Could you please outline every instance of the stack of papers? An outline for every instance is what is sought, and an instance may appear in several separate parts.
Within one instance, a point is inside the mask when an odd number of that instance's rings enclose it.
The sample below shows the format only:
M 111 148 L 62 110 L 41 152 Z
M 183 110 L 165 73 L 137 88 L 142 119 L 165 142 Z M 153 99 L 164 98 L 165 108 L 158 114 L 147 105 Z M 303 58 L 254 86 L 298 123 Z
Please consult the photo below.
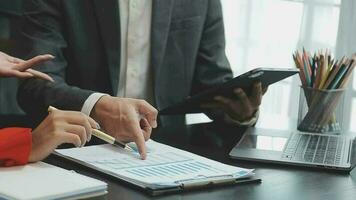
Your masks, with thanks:
M 110 145 L 101 145 L 79 148 L 56 150 L 57 154 L 113 176 L 141 187 L 154 189 L 177 186 L 184 187 L 206 183 L 216 183 L 224 181 L 230 181 L 249 177 L 253 175 L 252 169 L 247 169 L 231 166 L 202 157 L 195 154 L 150 140 L 146 144 L 148 152 L 146 160 L 140 160 L 137 152 L 132 152 Z
M 0 168 L 0 199 L 24 199 L 28 200 L 47 199 L 78 199 L 103 195 L 107 193 L 107 184 L 101 181 L 91 178 L 51 165 L 41 162 L 30 164 L 24 166 L 6 167 Z

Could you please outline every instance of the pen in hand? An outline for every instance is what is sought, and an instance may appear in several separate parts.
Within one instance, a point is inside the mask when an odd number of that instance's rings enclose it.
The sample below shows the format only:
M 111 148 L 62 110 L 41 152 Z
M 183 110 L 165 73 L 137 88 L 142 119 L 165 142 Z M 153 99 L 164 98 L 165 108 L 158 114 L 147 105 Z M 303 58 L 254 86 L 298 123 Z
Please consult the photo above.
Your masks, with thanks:
M 132 148 L 127 145 L 116 140 L 115 139 L 115 138 L 97 129 L 93 129 L 93 135 L 113 145 L 118 146 L 122 148 L 130 151 L 135 151 Z
M 133 149 L 125 144 L 118 141 L 113 137 L 105 133 L 100 130 L 96 129 L 92 129 L 92 134 L 98 138 L 106 142 L 115 146 L 117 146 L 129 151 L 134 151 Z M 52 106 L 49 106 L 48 109 L 49 113 L 50 112 L 54 110 L 58 110 L 58 109 Z

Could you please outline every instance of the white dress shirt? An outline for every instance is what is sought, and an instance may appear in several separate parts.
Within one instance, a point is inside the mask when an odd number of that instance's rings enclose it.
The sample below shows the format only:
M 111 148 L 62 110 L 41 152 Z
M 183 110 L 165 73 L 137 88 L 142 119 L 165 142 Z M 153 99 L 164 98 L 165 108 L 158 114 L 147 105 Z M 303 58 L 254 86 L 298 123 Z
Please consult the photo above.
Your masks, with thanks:
M 141 99 L 144 99 L 154 105 L 153 89 L 152 70 L 150 67 L 150 42 L 151 26 L 152 4 L 152 0 L 119 0 L 120 16 L 121 51 L 120 60 L 120 70 L 118 87 L 117 96 L 122 97 Z M 81 112 L 90 115 L 91 111 L 99 99 L 106 94 L 100 93 L 94 93 L 88 97 L 83 106 Z

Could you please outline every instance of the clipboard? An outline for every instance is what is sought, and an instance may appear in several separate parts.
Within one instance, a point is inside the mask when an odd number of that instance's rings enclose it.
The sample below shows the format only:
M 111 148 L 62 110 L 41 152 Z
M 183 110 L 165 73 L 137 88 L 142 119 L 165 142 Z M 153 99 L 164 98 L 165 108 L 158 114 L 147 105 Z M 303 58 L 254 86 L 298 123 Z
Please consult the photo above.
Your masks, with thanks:
M 282 80 L 295 74 L 299 73 L 299 70 L 294 68 L 257 68 L 236 77 L 220 85 L 211 88 L 201 92 L 193 96 L 190 96 L 180 102 L 162 109 L 159 112 L 160 115 L 173 115 L 195 113 L 201 113 L 207 110 L 200 108 L 200 104 L 206 103 L 212 101 L 214 97 L 219 95 L 227 97 L 233 97 L 233 90 L 237 88 L 241 88 L 245 91 L 248 91 L 252 84 L 258 81 L 260 81 L 262 85 L 262 88 L 265 88 L 272 84 Z
M 213 189 L 217 189 L 221 187 L 231 186 L 236 185 L 250 184 L 257 183 L 257 184 L 262 182 L 263 181 L 259 178 L 244 178 L 240 179 L 231 179 L 217 180 L 213 180 L 196 183 L 184 183 L 183 182 L 181 186 L 172 187 L 158 188 L 145 188 L 144 191 L 148 194 L 152 196 L 156 196 L 186 192 L 198 190 Z
M 83 152 L 87 152 L 93 150 L 92 152 L 100 152 L 104 153 L 107 150 L 111 151 L 112 145 L 97 145 L 96 147 L 94 146 L 65 150 L 56 150 L 55 155 L 60 157 L 74 162 L 116 179 L 149 195 L 154 196 L 181 192 L 195 190 L 200 190 L 208 188 L 214 188 L 223 186 L 239 184 L 256 183 L 260 183 L 262 179 L 254 178 L 253 175 L 252 170 L 241 168 L 238 170 L 241 176 L 233 175 L 228 175 L 214 176 L 207 178 L 204 177 L 200 178 L 193 177 L 175 182 L 164 184 L 142 184 L 140 180 L 136 180 L 131 177 L 124 176 L 122 172 L 109 170 L 107 168 L 96 165 L 89 161 L 85 160 L 85 156 L 78 156 Z M 237 167 L 227 165 L 187 152 L 183 155 L 189 157 L 193 155 L 197 157 L 201 157 L 202 161 L 205 159 L 208 160 L 211 160 L 205 163 L 209 164 L 210 161 L 212 165 L 218 164 L 217 165 L 221 164 L 223 168 L 224 167 L 228 167 L 237 168 Z M 168 147 L 168 149 L 162 148 L 162 144 L 155 142 L 153 143 L 157 143 L 158 147 L 164 151 L 169 150 L 180 152 L 185 152 L 185 151 L 164 145 Z M 105 151 L 102 151 L 102 147 Z M 101 157 L 96 155 L 95 157 Z M 86 154 L 89 155 L 90 153 Z

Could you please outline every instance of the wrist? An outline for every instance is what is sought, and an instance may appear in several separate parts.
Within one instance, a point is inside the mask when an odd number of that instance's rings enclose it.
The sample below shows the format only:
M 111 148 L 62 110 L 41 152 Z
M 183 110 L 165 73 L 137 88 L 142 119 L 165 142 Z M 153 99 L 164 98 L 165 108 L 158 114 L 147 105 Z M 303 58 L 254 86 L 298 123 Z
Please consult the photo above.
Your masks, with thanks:
M 34 140 L 33 133 L 31 135 L 31 146 L 29 154 L 28 162 L 30 163 L 35 162 L 37 161 L 36 156 L 37 158 L 36 154 L 36 150 L 35 147 L 36 145 Z
M 105 96 L 109 96 L 109 95 L 104 93 L 100 93 L 94 92 L 96 93 L 92 93 L 85 101 L 81 109 L 81 112 L 88 116 L 91 116 L 92 111 L 94 107 L 101 97 Z
M 38 143 L 41 143 L 40 138 L 37 137 L 38 133 L 37 132 L 38 126 L 36 129 L 32 131 L 31 136 L 31 146 L 29 156 L 28 162 L 36 162 L 40 160 L 39 158 L 38 151 L 38 146 L 42 145 Z
M 102 123 L 103 116 L 109 115 L 107 114 L 110 113 L 112 109 L 112 106 L 110 106 L 112 101 L 112 97 L 108 95 L 102 95 L 95 104 L 90 114 L 90 118 L 91 117 L 95 120 L 100 124 Z
M 234 118 L 231 116 L 227 114 L 225 114 L 224 121 L 231 124 L 235 124 L 239 126 L 252 126 L 256 123 L 259 116 L 259 109 L 257 109 L 253 114 L 251 117 L 247 118 L 242 120 Z

